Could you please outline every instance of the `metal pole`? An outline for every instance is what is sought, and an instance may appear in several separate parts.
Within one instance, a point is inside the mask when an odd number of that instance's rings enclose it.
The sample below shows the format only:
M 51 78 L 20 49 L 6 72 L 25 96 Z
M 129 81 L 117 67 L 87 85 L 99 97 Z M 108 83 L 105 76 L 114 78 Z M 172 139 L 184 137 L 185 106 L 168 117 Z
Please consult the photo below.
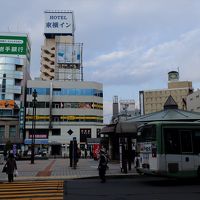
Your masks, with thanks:
M 35 147 L 35 126 L 36 110 L 36 105 L 37 99 L 36 101 L 37 93 L 35 89 L 34 90 L 32 94 L 33 98 L 32 103 L 33 108 L 32 123 L 32 138 L 31 153 L 31 164 L 34 164 L 34 159 L 35 155 L 34 157 L 35 151 L 34 153 Z

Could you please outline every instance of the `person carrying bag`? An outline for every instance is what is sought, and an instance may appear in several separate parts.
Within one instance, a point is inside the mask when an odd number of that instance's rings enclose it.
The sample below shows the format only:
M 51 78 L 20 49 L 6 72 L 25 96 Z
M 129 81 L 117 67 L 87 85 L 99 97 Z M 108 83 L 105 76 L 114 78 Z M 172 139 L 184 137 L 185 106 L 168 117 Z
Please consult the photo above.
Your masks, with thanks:
M 13 182 L 14 180 L 14 171 L 17 170 L 16 160 L 15 159 L 13 153 L 10 153 L 6 163 L 7 169 L 8 178 L 8 182 Z
M 2 173 L 7 173 L 7 165 L 5 164 L 2 170 Z

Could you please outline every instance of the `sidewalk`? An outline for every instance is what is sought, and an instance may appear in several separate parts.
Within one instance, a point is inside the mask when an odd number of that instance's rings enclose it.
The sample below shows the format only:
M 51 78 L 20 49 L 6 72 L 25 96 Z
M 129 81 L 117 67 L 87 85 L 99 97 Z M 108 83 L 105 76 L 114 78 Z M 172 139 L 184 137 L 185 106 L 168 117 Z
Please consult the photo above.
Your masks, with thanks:
M 98 161 L 96 161 L 92 159 L 80 159 L 79 161 L 76 169 L 71 168 L 69 162 L 70 162 L 68 158 L 59 158 L 57 159 L 39 160 L 35 160 L 34 164 L 30 164 L 30 160 L 24 161 L 17 161 L 17 164 L 19 176 L 14 179 L 17 180 L 34 180 L 55 179 L 70 179 L 81 178 L 98 177 Z M 134 167 L 132 165 L 132 170 L 128 171 L 128 173 L 127 174 L 121 173 L 120 163 L 116 162 L 111 162 L 108 164 L 109 168 L 106 172 L 107 176 L 124 176 L 135 175 L 137 174 Z M 5 164 L 1 165 L 0 166 L 0 182 L 3 181 L 7 181 L 7 174 L 1 172 L 4 165 Z

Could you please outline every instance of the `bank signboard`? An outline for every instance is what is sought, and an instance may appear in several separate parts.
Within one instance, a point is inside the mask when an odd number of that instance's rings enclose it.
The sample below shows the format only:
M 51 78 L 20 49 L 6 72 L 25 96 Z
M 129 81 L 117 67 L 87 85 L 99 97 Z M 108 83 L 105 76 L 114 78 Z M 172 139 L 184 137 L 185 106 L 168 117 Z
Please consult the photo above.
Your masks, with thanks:
M 67 34 L 73 34 L 74 32 L 74 26 L 73 13 L 72 11 L 60 12 L 49 11 L 45 11 L 45 28 L 44 32 L 45 34 L 49 33 L 50 34 L 55 34 L 57 33 L 62 34 L 60 33 Z
M 0 54 L 18 55 L 26 55 L 27 45 L 27 37 L 19 36 L 8 36 L 0 35 Z

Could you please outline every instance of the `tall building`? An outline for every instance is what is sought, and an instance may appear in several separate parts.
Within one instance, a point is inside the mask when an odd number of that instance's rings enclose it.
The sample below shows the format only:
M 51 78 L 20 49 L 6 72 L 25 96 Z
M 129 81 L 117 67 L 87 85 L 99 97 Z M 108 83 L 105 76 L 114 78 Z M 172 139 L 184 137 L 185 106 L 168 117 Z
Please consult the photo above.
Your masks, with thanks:
M 41 58 L 41 74 L 40 76 L 42 80 L 54 80 L 52 79 L 61 80 L 73 80 L 78 81 L 83 80 L 82 56 L 82 43 L 75 43 L 74 33 L 75 29 L 74 16 L 72 11 L 45 11 L 45 21 L 44 44 L 41 49 L 42 49 Z
M 42 148 L 47 149 L 49 155 L 57 155 L 61 156 L 68 155 L 70 142 L 75 137 L 80 148 L 85 152 L 85 148 L 89 146 L 87 139 L 100 137 L 99 136 L 100 131 L 103 126 L 103 87 L 101 83 L 93 82 L 83 81 L 82 52 L 82 43 L 75 43 L 74 33 L 75 29 L 73 11 L 45 11 L 45 37 L 41 55 L 41 80 L 32 80 L 28 81 L 27 90 L 26 119 L 26 138 L 24 142 L 27 148 L 31 147 L 33 135 L 34 135 L 36 144 L 35 149 L 35 154 Z M 32 94 L 35 89 L 37 93 L 36 115 L 34 118 L 33 105 L 32 101 L 33 99 Z M 33 133 L 33 123 L 35 120 L 35 133 Z
M 193 92 L 192 83 L 191 81 L 179 81 L 179 73 L 175 71 L 172 71 L 168 73 L 168 88 L 166 89 L 156 90 L 152 90 L 140 91 L 139 93 L 139 97 L 140 109 L 141 115 L 143 115 L 163 110 L 164 103 L 166 102 L 167 98 L 171 95 L 176 102 L 177 102 L 179 109 L 183 109 L 186 110 L 186 97 Z
M 12 33 L 0 33 L 0 120 L 0 140 L 1 148 L 4 148 L 5 144 L 9 141 L 13 144 L 15 149 L 20 148 L 23 142 L 24 120 L 24 116 L 25 92 L 26 84 L 28 79 L 30 79 L 30 58 L 31 52 L 30 41 L 28 35 L 24 33 Z

